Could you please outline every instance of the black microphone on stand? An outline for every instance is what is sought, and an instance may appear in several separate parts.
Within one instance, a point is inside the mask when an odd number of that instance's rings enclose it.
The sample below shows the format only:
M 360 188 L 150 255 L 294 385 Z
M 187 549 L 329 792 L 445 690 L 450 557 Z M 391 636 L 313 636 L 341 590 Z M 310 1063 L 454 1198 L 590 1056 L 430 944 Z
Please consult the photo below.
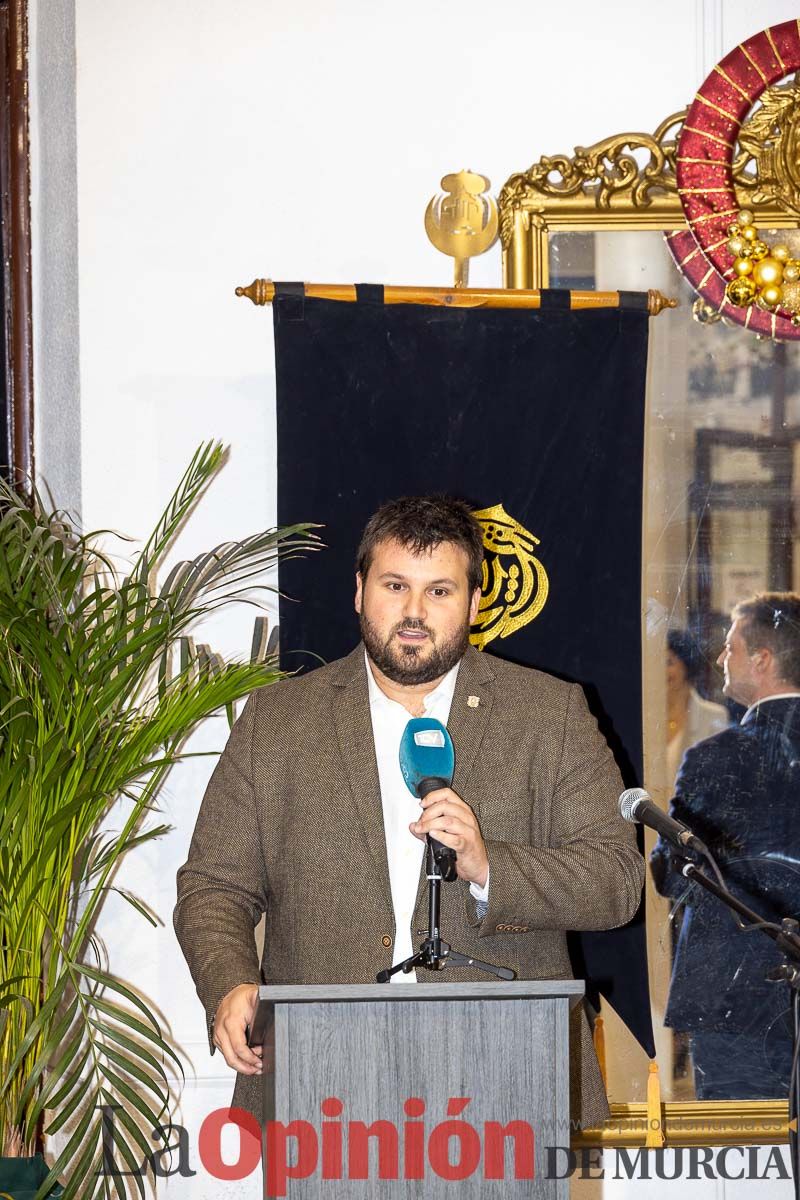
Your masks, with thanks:
M 672 844 L 683 850 L 689 848 L 703 854 L 707 852 L 703 842 L 685 825 L 671 817 L 655 804 L 647 791 L 641 788 L 632 788 L 624 791 L 620 796 L 619 803 L 620 814 L 626 821 L 643 824 L 654 830 Z

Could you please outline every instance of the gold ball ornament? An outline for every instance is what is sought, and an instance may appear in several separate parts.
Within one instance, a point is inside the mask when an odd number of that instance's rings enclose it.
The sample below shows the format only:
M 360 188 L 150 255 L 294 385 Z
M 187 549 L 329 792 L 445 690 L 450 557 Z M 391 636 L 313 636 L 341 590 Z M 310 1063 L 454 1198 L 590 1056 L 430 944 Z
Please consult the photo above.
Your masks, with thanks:
M 791 313 L 796 313 L 800 312 L 800 284 L 790 282 L 783 285 L 783 298 L 781 304 L 782 309 L 787 310 Z
M 728 283 L 726 290 L 726 296 L 731 303 L 738 306 L 747 306 L 753 302 L 755 298 L 757 289 L 755 284 L 751 278 L 743 277 L 740 276 Z
M 745 244 L 742 238 L 738 236 L 733 236 L 728 240 L 727 245 L 728 249 L 736 256 L 741 256 L 745 247 Z
M 739 276 L 745 276 L 751 274 L 754 268 L 753 261 L 747 257 L 737 257 L 734 262 L 733 267 L 734 272 Z
M 749 210 L 743 209 L 738 213 L 737 220 L 740 226 L 752 226 L 754 219 L 753 213 Z
M 740 234 L 746 241 L 751 242 L 758 240 L 758 233 L 754 225 L 748 223 L 743 225 L 740 230 Z
M 753 278 L 759 287 L 778 285 L 782 282 L 784 268 L 782 263 L 772 256 L 766 256 L 753 264 Z
M 800 260 L 790 259 L 784 264 L 783 277 L 785 282 L 793 283 L 800 280 Z
M 692 304 L 692 314 L 693 320 L 702 325 L 714 324 L 721 319 L 718 312 L 704 300 L 698 296 Z
M 733 223 L 728 227 L 727 232 L 730 237 L 735 237 L 739 236 L 741 231 L 740 227 L 738 223 Z
M 753 259 L 758 260 L 766 258 L 769 254 L 769 248 L 763 240 L 757 239 L 750 243 L 749 254 Z
M 765 307 L 770 309 L 775 307 L 779 304 L 783 297 L 783 292 L 781 287 L 776 284 L 771 284 L 761 288 L 758 297 L 759 302 Z
M 771 251 L 771 256 L 779 261 L 779 262 L 784 263 L 789 259 L 790 255 L 789 248 L 784 244 L 780 244 L 773 247 Z

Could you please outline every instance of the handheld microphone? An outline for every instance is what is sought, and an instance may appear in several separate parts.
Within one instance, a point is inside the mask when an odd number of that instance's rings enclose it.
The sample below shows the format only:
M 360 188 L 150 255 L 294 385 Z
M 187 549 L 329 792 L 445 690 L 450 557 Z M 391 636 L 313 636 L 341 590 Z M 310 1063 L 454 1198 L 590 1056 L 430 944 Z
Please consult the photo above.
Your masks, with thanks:
M 399 757 L 401 771 L 409 791 L 421 800 L 433 790 L 451 786 L 455 763 L 454 748 L 446 727 L 434 718 L 412 718 L 408 723 L 401 739 Z M 455 851 L 428 835 L 427 841 L 443 880 L 448 882 L 457 879 Z
M 619 800 L 620 814 L 626 821 L 643 824 L 654 830 L 667 840 L 681 849 L 690 848 L 703 854 L 706 849 L 701 840 L 694 835 L 688 827 L 671 817 L 657 806 L 646 791 L 640 788 L 632 788 L 624 791 Z

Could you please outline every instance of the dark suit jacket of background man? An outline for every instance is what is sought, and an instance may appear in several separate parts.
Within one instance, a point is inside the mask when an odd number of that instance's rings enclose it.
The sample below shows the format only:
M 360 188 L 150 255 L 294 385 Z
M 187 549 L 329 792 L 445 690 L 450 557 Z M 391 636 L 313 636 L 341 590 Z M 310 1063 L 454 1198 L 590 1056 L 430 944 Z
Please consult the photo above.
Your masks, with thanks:
M 743 724 L 733 726 L 688 749 L 679 772 L 671 813 L 706 843 L 719 862 L 727 886 L 749 906 L 773 920 L 797 913 L 800 902 L 800 697 L 796 698 L 767 700 L 747 714 Z M 674 965 L 665 1023 L 679 1030 L 742 1033 L 765 1029 L 787 1007 L 787 988 L 764 981 L 764 973 L 780 963 L 780 952 L 757 931 L 740 933 L 726 907 L 678 874 L 683 861 L 659 838 L 650 860 L 657 889 L 673 899 L 688 895 Z
M 348 656 L 307 674 L 258 690 L 249 699 L 212 776 L 201 807 L 186 864 L 179 869 L 175 928 L 211 1026 L 219 1001 L 238 983 L 367 983 L 391 964 L 394 923 L 363 646 Z M 581 688 L 530 669 L 517 667 L 469 648 L 460 665 L 448 725 L 455 749 L 454 789 L 477 814 L 490 862 L 489 910 L 479 919 L 466 881 L 442 887 L 442 928 L 446 940 L 464 953 L 513 968 L 521 979 L 571 978 L 565 929 L 606 929 L 629 921 L 639 902 L 644 871 L 633 828 L 618 816 L 620 780 L 612 755 L 588 712 Z M 586 1018 L 577 1008 L 571 1074 L 572 1112 L 588 1124 L 606 1119 L 607 1105 Z M 233 1103 L 261 1117 L 261 1078 L 238 1074 Z M 475 970 L 450 968 L 424 976 L 426 982 L 469 981 L 488 978 Z M 425 927 L 427 915 L 425 877 L 421 871 L 413 929 Z M 267 914 L 264 953 L 259 967 L 253 931 L 263 911 Z M 409 795 L 409 822 L 418 814 L 418 803 Z

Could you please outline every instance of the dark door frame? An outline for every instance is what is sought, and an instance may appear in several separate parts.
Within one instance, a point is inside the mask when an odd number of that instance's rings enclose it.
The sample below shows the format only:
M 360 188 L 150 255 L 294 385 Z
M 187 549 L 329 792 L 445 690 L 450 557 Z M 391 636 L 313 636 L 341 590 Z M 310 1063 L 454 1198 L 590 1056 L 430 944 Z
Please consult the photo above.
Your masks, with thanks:
M 0 218 L 2 222 L 2 374 L 0 378 L 4 391 L 2 443 L 0 458 L 4 475 L 17 486 L 29 491 L 34 477 L 32 303 L 31 258 L 27 0 L 0 0 L 0 184 Z

